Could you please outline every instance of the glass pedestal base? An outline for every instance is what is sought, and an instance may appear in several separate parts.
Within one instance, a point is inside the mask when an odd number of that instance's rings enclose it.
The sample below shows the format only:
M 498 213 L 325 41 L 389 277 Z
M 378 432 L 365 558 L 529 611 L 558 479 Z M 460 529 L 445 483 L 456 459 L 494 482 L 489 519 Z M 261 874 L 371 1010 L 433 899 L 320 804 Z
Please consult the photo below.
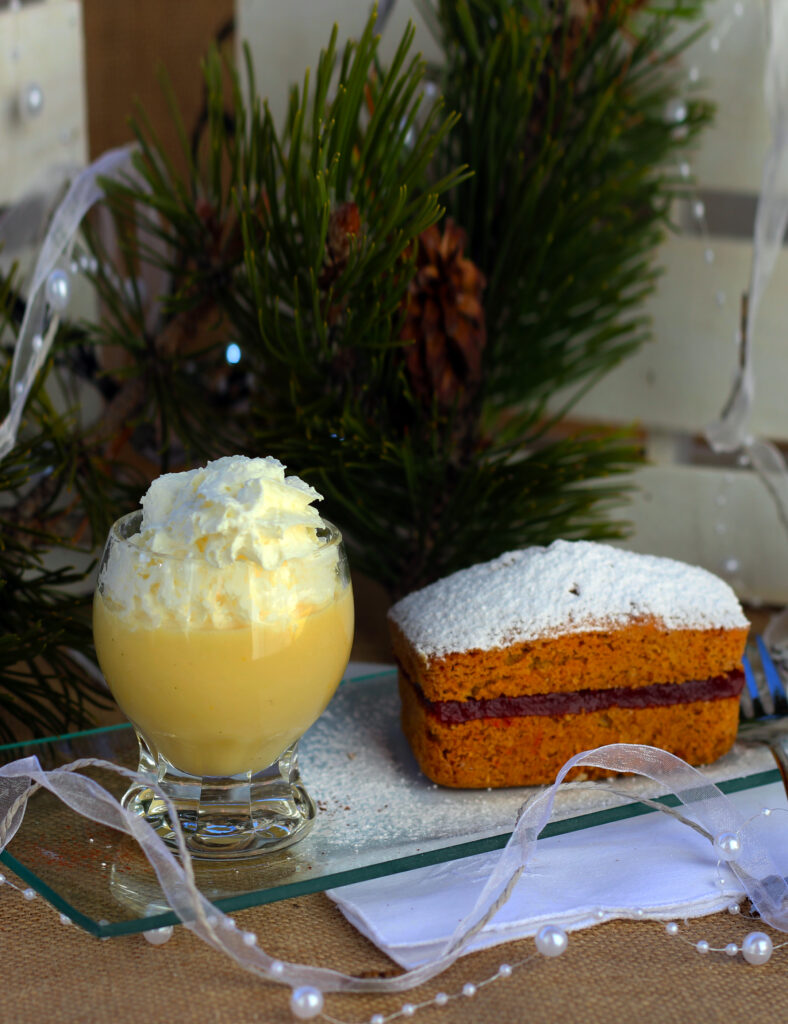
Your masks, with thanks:
M 315 804 L 301 782 L 297 757 L 297 742 L 291 745 L 274 764 L 259 772 L 225 778 L 192 776 L 176 769 L 160 756 L 156 757 L 142 736 L 138 733 L 140 748 L 139 772 L 158 784 L 174 804 L 189 853 L 195 858 L 221 860 L 249 858 L 284 848 L 303 838 L 312 827 L 316 814 Z M 165 802 L 146 784 L 134 783 L 122 797 L 122 805 L 145 819 L 168 845 L 177 849 L 175 834 Z

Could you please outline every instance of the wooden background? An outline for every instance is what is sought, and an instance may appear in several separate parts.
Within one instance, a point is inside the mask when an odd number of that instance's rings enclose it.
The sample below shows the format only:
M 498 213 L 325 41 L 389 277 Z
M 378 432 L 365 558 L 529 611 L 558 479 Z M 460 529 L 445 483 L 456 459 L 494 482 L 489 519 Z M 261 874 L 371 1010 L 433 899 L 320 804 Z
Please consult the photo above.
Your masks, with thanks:
M 727 397 L 735 367 L 740 295 L 747 285 L 751 255 L 752 218 L 769 136 L 762 95 L 765 24 L 764 3 L 754 0 L 739 6 L 732 0 L 715 0 L 707 6 L 711 28 L 682 59 L 679 70 L 686 78 L 688 92 L 695 86 L 718 104 L 716 121 L 688 162 L 709 215 L 703 225 L 686 208 L 675 213 L 687 229 L 667 241 L 659 257 L 666 270 L 650 306 L 655 339 L 589 393 L 575 412 L 582 421 L 639 425 L 652 463 L 635 474 L 636 494 L 629 514 L 634 528 L 626 546 L 699 563 L 727 578 L 746 600 L 779 603 L 788 600 L 788 539 L 762 483 L 735 459 L 721 460 L 710 452 L 702 436 L 706 425 L 717 417 Z M 121 114 L 135 89 L 155 119 L 167 120 L 153 72 L 157 58 L 165 63 L 187 114 L 196 115 L 201 100 L 195 62 L 221 24 L 233 13 L 230 0 L 172 0 L 165 4 L 143 0 L 131 5 L 85 0 L 89 127 L 93 154 L 122 139 Z M 369 6 L 356 0 L 236 0 L 237 38 L 251 43 L 260 93 L 270 98 L 273 110 L 283 112 L 287 89 L 315 59 L 335 20 L 340 23 L 340 38 L 359 31 Z M 781 262 L 763 304 L 755 340 L 756 397 L 751 426 L 756 434 L 782 442 L 788 440 L 788 345 L 786 338 L 788 264 Z M 392 51 L 409 16 L 416 16 L 418 46 L 430 57 L 437 56 L 434 44 L 417 15 L 413 0 L 399 0 L 383 38 L 383 53 Z M 706 249 L 713 251 L 713 263 L 706 262 Z
M 234 0 L 82 0 L 84 12 L 85 53 L 89 146 L 91 157 L 95 157 L 108 148 L 128 142 L 130 138 L 127 120 L 135 99 L 139 99 L 159 132 L 174 143 L 168 110 L 156 76 L 158 67 L 165 68 L 183 112 L 185 125 L 190 128 L 196 120 L 202 101 L 202 84 L 199 63 L 219 30 L 234 14 Z
M 709 215 L 704 223 L 693 217 L 691 205 L 674 211 L 684 230 L 667 240 L 659 257 L 666 270 L 650 306 L 655 339 L 585 396 L 575 414 L 586 423 L 637 424 L 652 462 L 634 476 L 638 490 L 630 512 L 634 530 L 626 546 L 697 562 L 726 577 L 745 599 L 779 603 L 788 602 L 788 539 L 762 483 L 734 458 L 722 460 L 709 451 L 702 432 L 724 407 L 735 367 L 740 297 L 749 279 L 752 221 L 769 134 L 762 96 L 765 23 L 764 0 L 713 0 L 706 6 L 711 28 L 682 60 L 678 69 L 690 91 L 697 77 L 701 91 L 719 104 L 716 123 L 687 161 Z M 260 91 L 281 112 L 289 84 L 301 79 L 306 65 L 313 64 L 336 19 L 341 25 L 340 37 L 356 33 L 365 21 L 368 3 L 354 0 L 82 0 L 85 68 L 65 75 L 62 62 L 83 59 L 72 23 L 80 0 L 34 0 L 21 9 L 32 19 L 48 11 L 46 43 L 37 62 L 27 64 L 25 74 L 63 78 L 62 96 L 71 96 L 70 114 L 62 122 L 73 120 L 73 155 L 95 155 L 130 138 L 126 119 L 137 96 L 163 137 L 172 139 L 169 116 L 157 79 L 156 67 L 165 66 L 188 127 L 194 124 L 203 98 L 198 62 L 222 26 L 235 15 L 238 30 L 233 45 L 247 37 L 252 48 Z M 767 293 L 754 336 L 756 393 L 751 426 L 754 433 L 784 444 L 788 441 L 788 331 L 788 267 L 783 260 Z M 20 144 L 33 145 L 31 126 L 11 158 L 8 146 L 0 170 L 0 201 L 14 158 L 23 175 L 45 160 L 43 151 L 33 160 Z M 415 3 L 399 0 L 383 40 L 383 53 L 391 52 Z M 11 45 L 8 26 L 14 16 L 0 3 L 0 48 Z M 420 23 L 416 43 L 434 57 L 434 45 Z M 9 87 L 0 60 L 0 91 Z M 53 98 L 47 116 L 60 109 Z
M 706 426 L 718 416 L 729 394 L 735 366 L 740 297 L 747 287 L 752 249 L 752 220 L 770 134 L 763 101 L 763 65 L 766 39 L 765 4 L 759 0 L 712 0 L 706 7 L 710 29 L 676 63 L 688 95 L 695 89 L 717 102 L 716 122 L 685 160 L 707 212 L 702 222 L 692 215 L 692 203 L 674 210 L 674 219 L 686 228 L 668 239 L 658 257 L 666 271 L 648 308 L 653 322 L 654 340 L 586 395 L 573 414 L 583 422 L 636 426 L 641 430 L 651 463 L 633 476 L 636 492 L 629 514 L 634 529 L 625 546 L 701 564 L 726 578 L 748 602 L 788 602 L 788 538 L 762 482 L 735 458 L 722 459 L 710 452 L 702 435 Z M 260 0 L 237 0 L 239 35 L 250 40 L 261 91 L 271 97 L 274 110 L 284 108 L 285 83 L 299 77 L 305 60 L 313 60 L 336 19 L 345 34 L 359 29 L 368 8 L 354 0 L 289 0 L 286 14 L 280 5 Z M 788 263 L 782 260 L 767 293 L 758 320 L 755 344 L 756 395 L 751 424 L 753 433 L 781 442 L 788 440 Z M 382 42 L 391 50 L 414 9 L 413 0 L 399 0 Z M 433 42 L 417 16 L 417 43 L 429 58 L 437 55 Z

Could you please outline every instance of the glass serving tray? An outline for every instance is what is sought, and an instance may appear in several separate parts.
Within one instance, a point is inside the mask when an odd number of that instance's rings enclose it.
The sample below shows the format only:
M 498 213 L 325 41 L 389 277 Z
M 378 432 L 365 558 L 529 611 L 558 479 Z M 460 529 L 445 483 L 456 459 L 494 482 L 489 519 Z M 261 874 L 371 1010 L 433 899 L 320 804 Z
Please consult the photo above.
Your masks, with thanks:
M 313 830 L 304 840 L 288 849 L 252 860 L 220 865 L 194 861 L 195 875 L 202 892 L 225 912 L 336 887 L 504 847 L 520 808 L 532 791 L 527 788 L 485 791 L 449 790 L 433 785 L 421 774 L 399 728 L 399 701 L 394 670 L 343 682 L 326 712 L 299 744 L 302 775 L 320 810 Z M 153 870 L 131 838 L 78 816 L 45 790 L 32 796 L 22 825 L 0 860 L 59 910 L 88 931 L 102 937 L 131 933 L 178 922 L 164 901 Z M 0 762 L 35 754 L 47 768 L 89 755 L 136 768 L 137 744 L 130 726 L 120 725 L 27 743 L 0 746 Z M 553 819 L 541 835 L 556 835 L 652 811 L 640 804 L 623 804 L 600 783 L 566 784 L 558 793 Z M 729 755 L 703 771 L 726 792 L 763 786 L 781 778 L 766 747 L 737 745 Z M 616 781 L 616 788 L 637 795 L 658 795 L 649 781 L 630 776 Z M 127 785 L 117 773 L 96 769 L 90 773 L 117 798 Z

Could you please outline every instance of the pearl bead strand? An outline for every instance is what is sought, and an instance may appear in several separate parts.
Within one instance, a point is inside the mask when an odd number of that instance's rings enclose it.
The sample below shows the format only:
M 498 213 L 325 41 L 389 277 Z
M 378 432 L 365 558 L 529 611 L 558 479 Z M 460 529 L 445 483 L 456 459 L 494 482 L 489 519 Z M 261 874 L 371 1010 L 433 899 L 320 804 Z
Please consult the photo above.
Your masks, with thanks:
M 734 957 L 740 952 L 747 963 L 754 966 L 762 965 L 768 962 L 775 950 L 788 946 L 788 941 L 774 945 L 770 936 L 763 932 L 755 931 L 747 933 L 739 946 L 736 942 L 728 942 L 725 946 L 714 947 L 706 940 L 702 939 L 694 941 L 680 935 L 680 929 L 677 922 L 672 921 L 665 924 L 665 931 L 669 936 L 680 938 L 682 942 L 694 948 L 699 954 L 704 955 L 711 953 L 723 953 L 729 957 Z M 730 913 L 739 913 L 739 905 L 733 904 L 728 908 Z
M 417 1003 L 406 1002 L 398 1009 L 389 1014 L 374 1013 L 362 1024 L 389 1024 L 393 1021 L 412 1018 L 420 1010 L 446 1007 L 452 1000 L 473 998 L 482 989 L 497 981 L 510 979 L 516 969 L 535 960 L 534 954 L 513 962 L 502 962 L 494 974 L 478 982 L 465 982 L 460 990 L 452 993 L 440 991 L 430 999 Z M 538 955 L 551 958 L 561 955 L 568 947 L 568 938 L 564 930 L 555 925 L 544 925 L 534 938 Z M 318 1001 L 315 995 L 319 990 L 308 986 L 308 991 L 304 988 L 296 989 L 291 995 L 291 1009 L 297 1019 L 311 1019 L 321 1014 L 323 1009 L 317 1009 Z M 332 1024 L 346 1024 L 332 1017 L 322 1013 L 323 1019 Z
M 30 887 L 23 887 L 16 884 L 5 875 L 0 872 L 0 886 L 6 885 L 15 890 L 27 901 L 31 901 L 35 899 L 37 895 L 36 891 Z

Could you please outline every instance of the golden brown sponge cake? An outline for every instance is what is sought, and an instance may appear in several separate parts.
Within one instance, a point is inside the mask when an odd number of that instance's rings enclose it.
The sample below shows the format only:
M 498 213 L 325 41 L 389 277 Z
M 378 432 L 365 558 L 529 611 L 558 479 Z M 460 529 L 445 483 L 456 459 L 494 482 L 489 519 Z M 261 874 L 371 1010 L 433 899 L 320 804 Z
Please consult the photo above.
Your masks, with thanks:
M 436 783 L 454 787 L 498 787 L 551 782 L 566 759 L 583 750 L 614 742 L 642 743 L 665 748 L 693 764 L 709 763 L 724 754 L 735 740 L 748 623 L 730 586 L 706 570 L 668 559 L 637 554 L 597 543 L 556 541 L 550 546 L 509 552 L 490 562 L 464 569 L 400 600 L 389 612 L 389 628 L 398 663 L 404 732 L 424 773 Z M 604 774 L 592 769 L 582 769 L 586 775 Z

